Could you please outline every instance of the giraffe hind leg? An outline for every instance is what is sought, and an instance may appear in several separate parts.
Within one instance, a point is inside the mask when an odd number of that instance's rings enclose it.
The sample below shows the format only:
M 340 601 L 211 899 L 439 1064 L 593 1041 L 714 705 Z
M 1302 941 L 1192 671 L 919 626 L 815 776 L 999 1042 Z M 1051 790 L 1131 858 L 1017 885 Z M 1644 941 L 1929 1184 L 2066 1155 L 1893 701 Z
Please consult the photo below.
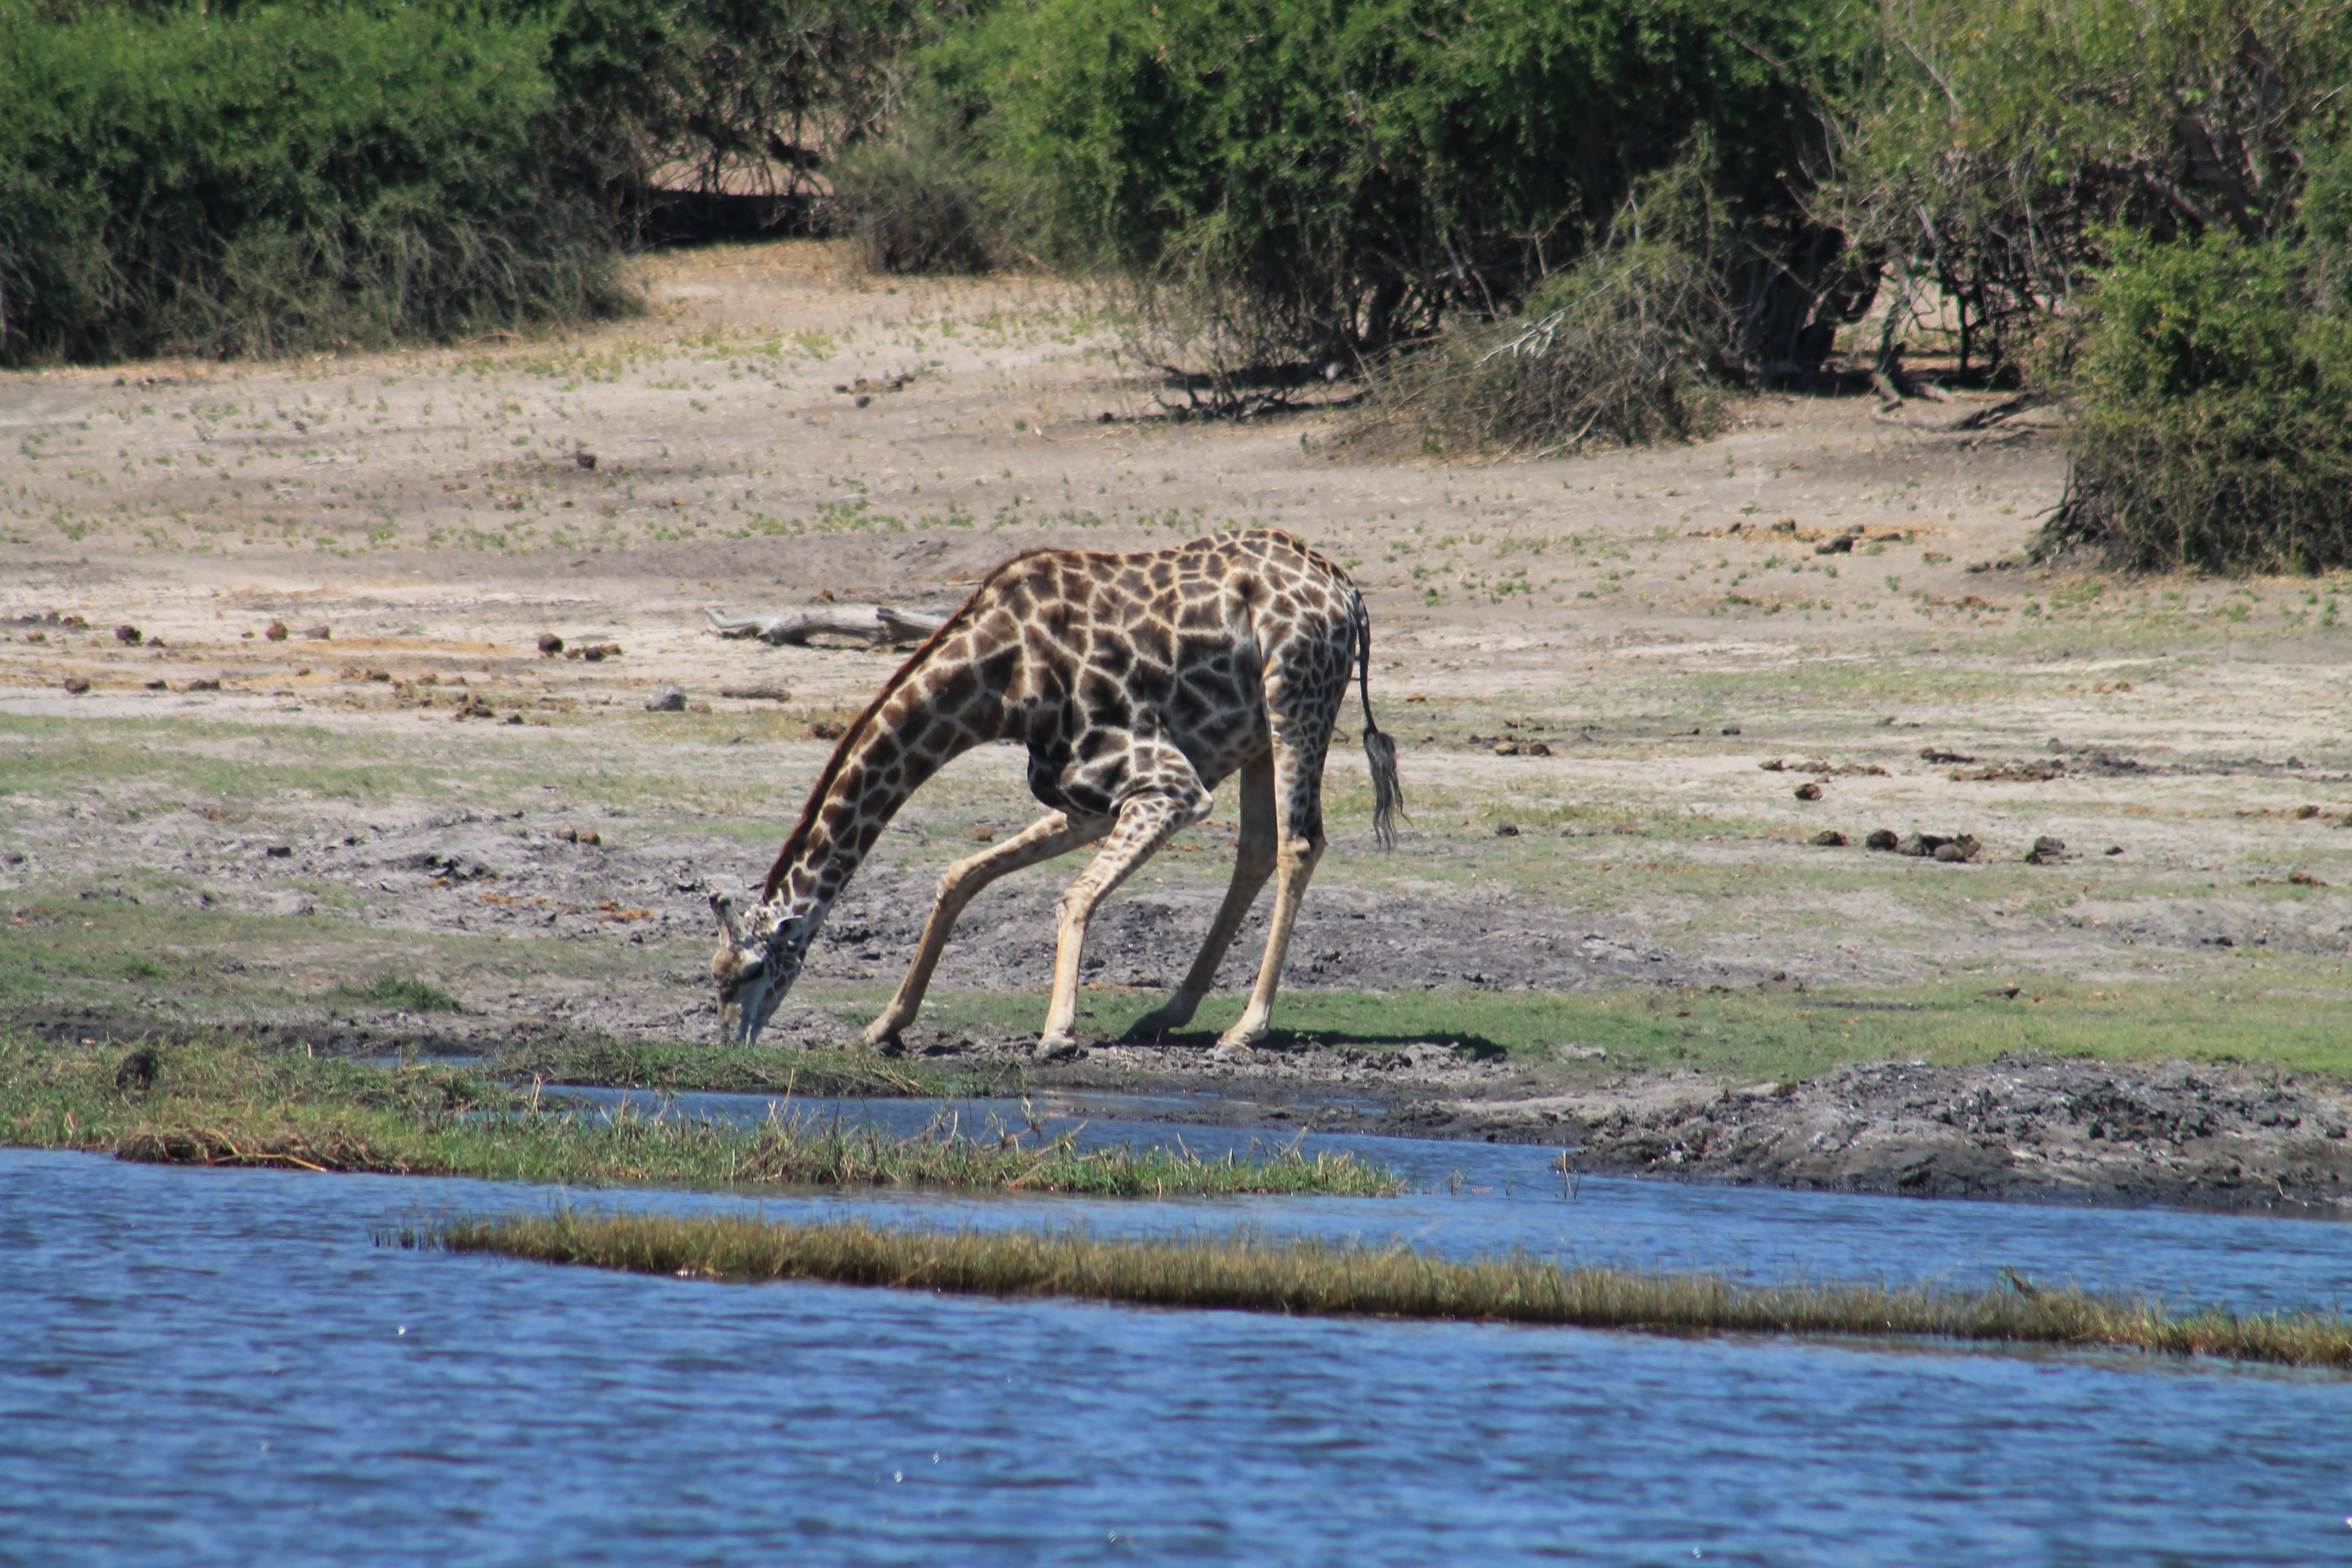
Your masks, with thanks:
M 1072 820 L 1057 811 L 1039 819 L 1013 837 L 952 865 L 942 876 L 913 962 L 892 999 L 864 1032 L 864 1043 L 870 1048 L 891 1046 L 916 1016 L 938 962 L 961 912 L 978 893 L 999 878 L 1059 856 L 1102 837 L 1112 826 L 1107 817 Z
M 1273 757 L 1276 795 L 1282 816 L 1276 861 L 1276 893 L 1265 952 L 1255 986 L 1240 1020 L 1220 1037 L 1214 1057 L 1230 1060 L 1263 1041 L 1270 1032 L 1270 1018 L 1283 965 L 1303 898 L 1327 844 L 1320 812 L 1321 752 L 1287 744 L 1278 726 Z
M 1201 1000 L 1213 988 L 1219 968 L 1248 911 L 1276 868 L 1278 839 L 1272 758 L 1269 752 L 1244 765 L 1238 779 L 1240 826 L 1234 877 L 1198 955 L 1185 979 L 1167 1001 L 1135 1022 L 1124 1036 L 1129 1040 L 1150 1040 L 1189 1025 Z

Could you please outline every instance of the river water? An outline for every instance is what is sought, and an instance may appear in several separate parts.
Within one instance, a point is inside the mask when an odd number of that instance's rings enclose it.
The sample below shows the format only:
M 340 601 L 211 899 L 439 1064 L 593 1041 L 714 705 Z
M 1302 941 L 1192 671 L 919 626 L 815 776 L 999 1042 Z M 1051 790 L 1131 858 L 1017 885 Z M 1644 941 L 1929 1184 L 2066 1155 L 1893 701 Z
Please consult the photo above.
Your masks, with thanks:
M 1780 1278 L 1984 1280 L 1993 1268 L 2243 1307 L 2336 1306 L 2352 1298 L 2352 1230 L 2326 1223 L 2156 1211 L 1940 1203 L 1559 1177 L 1544 1149 L 1310 1137 L 1391 1163 L 1423 1189 L 1402 1200 L 1255 1199 L 1125 1203 L 1043 1197 L 582 1192 L 464 1181 L 142 1167 L 87 1155 L 0 1150 L 0 1563 L 2315 1563 L 2352 1559 L 2352 1378 L 2105 1354 L 2016 1353 L 1149 1310 L 1069 1302 L 1000 1302 L 803 1284 L 724 1286 L 382 1247 L 372 1233 L 441 1215 L 594 1205 L 1141 1233 L 1235 1228 L 1400 1238 L 1448 1253 L 1513 1246 L 1578 1259 Z M 1168 1138 L 1095 1101 L 1085 1138 Z M 690 1097 L 713 1114 L 761 1114 L 764 1102 Z M 1181 1129 L 1205 1153 L 1247 1135 Z M 877 1118 L 921 1121 L 929 1108 L 876 1103 Z

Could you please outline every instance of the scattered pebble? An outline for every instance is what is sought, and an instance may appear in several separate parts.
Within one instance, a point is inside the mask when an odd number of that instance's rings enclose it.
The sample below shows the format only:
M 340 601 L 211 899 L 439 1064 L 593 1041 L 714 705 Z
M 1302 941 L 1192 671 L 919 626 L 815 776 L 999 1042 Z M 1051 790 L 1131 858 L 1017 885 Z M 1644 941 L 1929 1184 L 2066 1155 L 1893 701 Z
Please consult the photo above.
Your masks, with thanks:
M 663 683 L 655 687 L 643 704 L 646 710 L 653 712 L 679 712 L 687 710 L 687 698 L 682 689 L 674 683 Z

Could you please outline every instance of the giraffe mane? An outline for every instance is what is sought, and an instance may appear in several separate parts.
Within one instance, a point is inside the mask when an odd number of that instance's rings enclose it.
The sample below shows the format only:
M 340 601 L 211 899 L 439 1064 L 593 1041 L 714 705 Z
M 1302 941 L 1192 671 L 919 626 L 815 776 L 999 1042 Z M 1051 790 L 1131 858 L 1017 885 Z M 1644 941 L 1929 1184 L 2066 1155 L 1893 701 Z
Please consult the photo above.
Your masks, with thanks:
M 761 902 L 773 900 L 792 864 L 805 848 L 825 800 L 852 751 L 887 701 L 950 633 L 960 628 L 971 608 L 1007 569 L 1034 555 L 1047 552 L 1051 547 L 1038 547 L 1022 552 L 992 569 L 949 617 L 919 645 L 886 681 L 877 694 L 845 729 L 832 755 L 813 787 L 800 820 L 784 843 L 765 881 Z

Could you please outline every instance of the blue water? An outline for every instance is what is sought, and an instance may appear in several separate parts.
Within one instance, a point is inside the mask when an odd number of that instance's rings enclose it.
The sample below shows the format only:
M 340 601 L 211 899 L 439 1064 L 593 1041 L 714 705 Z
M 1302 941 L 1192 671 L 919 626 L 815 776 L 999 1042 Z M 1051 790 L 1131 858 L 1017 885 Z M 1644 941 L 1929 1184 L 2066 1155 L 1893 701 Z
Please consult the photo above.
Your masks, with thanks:
M 2331 1305 L 2352 1295 L 2352 1229 L 2326 1224 L 2178 1213 L 1922 1202 L 1586 1179 L 1571 1191 L 1536 1149 L 1365 1140 L 1364 1145 L 1436 1189 L 1395 1201 L 1214 1200 L 1131 1205 L 1051 1198 L 564 1193 L 505 1184 L 142 1167 L 79 1154 L 0 1151 L 0 1561 L 12 1563 L 2315 1563 L 2352 1560 L 2352 1379 L 2111 1355 L 2019 1354 L 1143 1310 L 1075 1303 L 1006 1303 L 812 1285 L 722 1286 L 379 1247 L 370 1232 L 437 1215 L 583 1204 L 1139 1231 L 1250 1227 L 1409 1238 L 1445 1251 L 1515 1245 L 1578 1258 L 1780 1276 L 1979 1280 L 1992 1266 L 2244 1305 Z M 1233 1135 L 1183 1130 L 1197 1149 Z

